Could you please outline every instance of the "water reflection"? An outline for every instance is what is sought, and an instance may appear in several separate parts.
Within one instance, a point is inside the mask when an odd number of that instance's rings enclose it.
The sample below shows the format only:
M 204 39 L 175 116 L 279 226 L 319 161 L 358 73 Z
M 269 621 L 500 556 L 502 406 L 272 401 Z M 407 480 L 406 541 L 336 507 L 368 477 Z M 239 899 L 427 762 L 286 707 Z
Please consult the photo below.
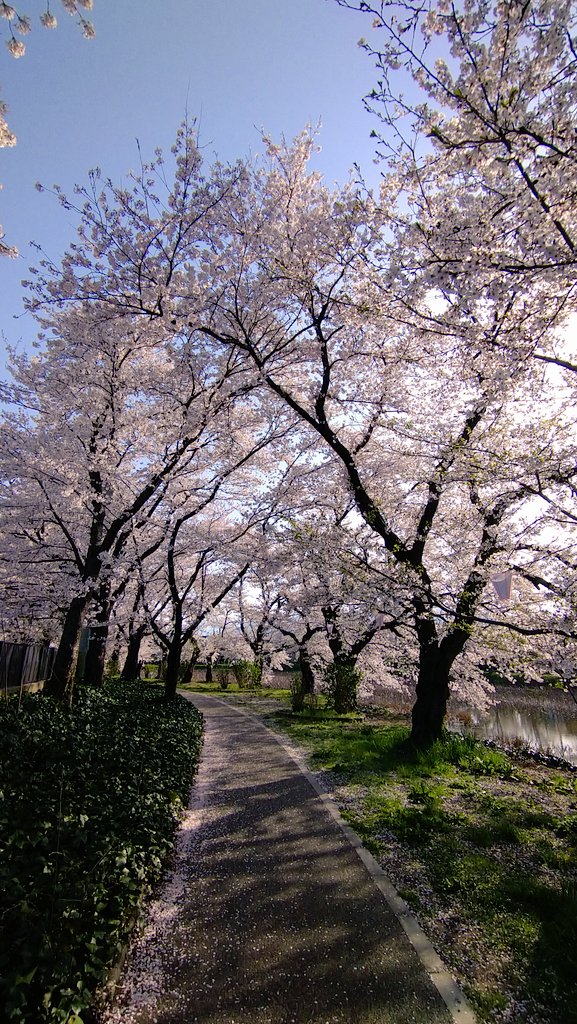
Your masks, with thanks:
M 575 717 L 564 716 L 555 711 L 536 709 L 517 709 L 507 705 L 498 705 L 484 715 L 474 711 L 470 712 L 471 730 L 479 739 L 490 739 L 508 746 L 520 742 L 532 750 L 554 754 L 577 766 L 577 705 Z

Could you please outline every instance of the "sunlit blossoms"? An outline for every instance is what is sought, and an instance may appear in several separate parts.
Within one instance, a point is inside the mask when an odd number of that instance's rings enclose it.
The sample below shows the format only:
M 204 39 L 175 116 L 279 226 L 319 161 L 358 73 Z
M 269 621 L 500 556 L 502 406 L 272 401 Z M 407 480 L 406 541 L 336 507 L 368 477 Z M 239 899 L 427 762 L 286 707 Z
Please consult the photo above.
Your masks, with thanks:
M 572 390 L 555 379 L 545 362 L 525 358 L 543 300 L 539 286 L 516 302 L 496 291 L 490 298 L 480 274 L 480 297 L 439 290 L 434 271 L 406 272 L 419 253 L 405 207 L 390 198 L 386 205 L 352 184 L 330 190 L 308 166 L 316 141 L 307 129 L 291 144 L 263 139 L 264 159 L 205 167 L 191 125 L 178 131 L 171 179 L 161 153 L 120 189 L 95 172 L 74 201 L 56 191 L 67 211 L 79 206 L 80 234 L 59 268 L 41 264 L 29 285 L 30 306 L 51 338 L 43 355 L 17 361 L 13 402 L 20 411 L 8 428 L 14 463 L 3 471 L 14 482 L 2 510 L 18 564 L 52 565 L 51 582 L 66 580 L 67 601 L 53 588 L 63 632 L 50 692 L 58 696 L 72 692 L 76 637 L 83 622 L 91 622 L 102 645 L 91 666 L 102 660 L 107 637 L 117 631 L 133 648 L 146 630 L 166 655 L 172 688 L 186 649 L 217 653 L 219 643 L 249 653 L 260 669 L 287 654 L 328 685 L 339 702 L 356 687 L 360 672 L 398 681 L 414 693 L 413 740 L 424 745 L 440 735 L 451 690 L 481 704 L 490 688 L 484 664 L 514 665 L 526 675 L 573 638 L 573 590 L 566 566 L 573 561 L 574 406 Z M 511 599 L 501 603 L 491 580 L 512 572 Z M 554 351 L 555 335 L 541 318 L 538 335 L 542 355 Z
M 28 34 L 32 28 L 32 22 L 29 16 L 19 12 L 15 7 L 0 1 L 0 18 L 4 18 L 10 25 L 11 38 L 6 42 L 9 52 L 17 59 L 25 54 L 25 48 L 21 41 L 15 39 L 15 34 L 22 35 Z M 66 12 L 73 16 L 76 16 L 85 38 L 93 38 L 95 34 L 94 26 L 85 16 L 83 12 L 93 9 L 93 0 L 61 0 L 62 5 Z M 46 10 L 40 16 L 40 24 L 47 29 L 53 29 L 57 27 L 57 20 L 52 12 L 48 3 Z
M 12 37 L 7 41 L 6 45 L 9 51 L 13 57 L 18 58 L 22 57 L 25 53 L 25 46 L 23 42 Z
M 572 136 L 560 143 L 573 115 L 574 64 L 554 6 L 542 0 L 522 5 L 467 3 L 465 17 L 448 3 L 430 1 L 422 33 L 426 48 L 448 35 L 450 52 L 415 61 L 409 35 L 387 16 L 396 6 L 419 32 L 423 11 L 403 1 L 375 5 L 379 34 L 392 34 L 383 81 L 387 155 L 379 196 L 353 182 L 330 189 L 309 166 L 316 138 L 307 128 L 291 143 L 264 138 L 261 158 L 206 166 L 192 124 L 181 126 L 169 162 L 159 153 L 118 187 L 95 170 L 73 198 L 53 189 L 64 209 L 79 216 L 78 236 L 58 265 L 43 261 L 28 282 L 29 307 L 44 331 L 35 358 L 14 358 L 14 383 L 5 389 L 0 555 L 9 571 L 2 602 L 6 614 L 62 628 L 49 694 L 70 700 L 81 628 L 91 627 L 90 678 L 101 678 L 107 646 L 126 647 L 134 667 L 144 637 L 166 658 L 168 694 L 201 649 L 210 659 L 234 651 L 260 674 L 284 659 L 298 659 L 306 694 L 320 681 L 340 709 L 353 700 L 362 672 L 370 685 L 383 678 L 413 694 L 412 740 L 423 747 L 440 737 L 451 693 L 480 707 L 491 697 L 490 672 L 533 679 L 552 669 L 568 678 L 576 671 L 577 594 L 575 361 L 558 340 L 574 301 Z M 388 107 L 399 66 L 413 74 L 431 104 Z M 407 117 L 415 133 L 412 146 L 398 122 Z M 492 122 L 477 113 L 494 106 Z M 506 595 L 493 584 L 506 578 Z

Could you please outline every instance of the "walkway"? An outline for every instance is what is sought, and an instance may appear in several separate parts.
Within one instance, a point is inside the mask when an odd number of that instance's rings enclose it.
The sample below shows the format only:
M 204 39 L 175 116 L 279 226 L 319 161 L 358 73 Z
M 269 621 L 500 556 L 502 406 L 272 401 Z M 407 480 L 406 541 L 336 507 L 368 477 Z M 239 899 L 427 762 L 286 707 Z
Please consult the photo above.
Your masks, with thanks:
M 153 914 L 148 930 L 129 958 L 117 1009 L 105 1018 L 110 1024 L 332 1024 L 447 1024 L 454 1020 L 471 1021 L 468 1009 L 458 1004 L 450 1014 L 409 940 L 344 833 L 289 753 L 258 720 L 215 697 L 189 695 L 206 717 L 205 749 L 174 872 Z

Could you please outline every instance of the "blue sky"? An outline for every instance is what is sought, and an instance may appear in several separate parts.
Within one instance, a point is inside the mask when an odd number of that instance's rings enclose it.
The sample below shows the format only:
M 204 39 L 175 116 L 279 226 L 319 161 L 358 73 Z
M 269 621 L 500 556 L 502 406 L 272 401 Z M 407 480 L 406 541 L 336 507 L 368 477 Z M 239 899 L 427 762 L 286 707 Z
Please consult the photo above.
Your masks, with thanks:
M 15 61 L 6 50 L 5 22 L 0 23 L 0 97 L 9 105 L 8 124 L 19 140 L 15 149 L 0 149 L 0 218 L 8 244 L 17 246 L 21 255 L 17 260 L 0 259 L 0 329 L 5 342 L 28 346 L 36 330 L 29 317 L 14 318 L 23 310 L 21 280 L 38 257 L 28 246 L 32 239 L 56 260 L 74 236 L 75 219 L 49 195 L 35 190 L 37 180 L 49 187 L 56 182 L 69 192 L 76 183 L 84 183 L 89 169 L 98 166 L 116 182 L 138 162 L 136 138 L 146 159 L 158 145 L 168 151 L 186 110 L 198 123 L 207 158 L 233 159 L 259 150 L 261 127 L 273 136 L 295 136 L 305 123 L 323 122 L 315 165 L 329 182 L 345 180 L 354 161 L 360 163 L 369 181 L 376 182 L 379 173 L 373 163 L 372 120 L 362 107 L 362 97 L 372 86 L 375 74 L 369 58 L 357 46 L 358 39 L 371 31 L 366 19 L 338 7 L 334 0 L 97 0 L 91 15 L 97 38 L 85 41 L 74 21 L 55 0 L 51 4 L 60 24 L 55 31 L 44 30 L 38 23 L 44 0 L 19 0 L 18 9 L 33 17 L 34 31 L 25 38 L 26 56 Z

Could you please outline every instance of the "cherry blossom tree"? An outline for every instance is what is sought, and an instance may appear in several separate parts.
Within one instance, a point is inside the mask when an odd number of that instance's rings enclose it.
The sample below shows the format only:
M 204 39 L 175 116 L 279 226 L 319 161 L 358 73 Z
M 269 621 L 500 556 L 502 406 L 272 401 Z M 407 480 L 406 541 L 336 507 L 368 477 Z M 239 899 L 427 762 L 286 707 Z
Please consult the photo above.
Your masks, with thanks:
M 249 562 L 239 566 L 231 556 L 234 543 L 239 537 L 232 537 L 227 551 L 217 551 L 215 547 L 206 546 L 187 551 L 187 560 L 181 560 L 182 583 L 177 584 L 174 560 L 169 559 L 166 580 L 161 572 L 148 579 L 146 586 L 148 619 L 153 633 L 166 658 L 165 691 L 167 697 L 174 696 L 178 685 L 182 654 L 187 645 L 192 647 L 192 661 L 198 656 L 199 646 L 195 635 L 206 619 L 240 581 L 248 568 Z
M 454 299 L 438 314 L 424 304 L 414 312 L 405 300 L 402 275 L 383 237 L 382 212 L 350 189 L 331 194 L 304 168 L 310 143 L 302 139 L 293 147 L 271 147 L 272 168 L 254 172 L 250 189 L 237 190 L 217 210 L 221 216 L 230 203 L 229 224 L 252 225 L 252 233 L 220 232 L 221 261 L 238 270 L 219 291 L 210 324 L 198 327 L 226 347 L 236 347 L 258 371 L 265 386 L 296 413 L 338 461 L 359 514 L 381 543 L 383 560 L 394 566 L 396 589 L 404 589 L 412 610 L 419 665 L 412 733 L 415 743 L 428 743 L 441 734 L 453 668 L 468 644 L 479 608 L 512 520 L 529 496 L 536 471 L 548 476 L 551 447 L 540 448 L 550 436 L 547 405 L 534 399 L 550 385 L 521 359 L 503 359 L 497 343 L 502 335 L 527 330 L 518 306 L 496 296 L 490 304 L 463 305 Z M 520 414 L 532 425 L 530 437 L 516 426 Z M 561 441 L 573 463 L 564 424 Z M 534 455 L 534 435 L 543 440 Z
M 43 355 L 15 360 L 16 383 L 6 391 L 15 411 L 5 417 L 4 464 L 12 479 L 9 508 L 16 536 L 25 527 L 32 548 L 42 560 L 49 558 L 75 582 L 70 587 L 60 643 L 48 692 L 60 697 L 70 697 L 80 630 L 92 603 L 96 601 L 102 627 L 108 618 L 116 565 L 134 531 L 145 530 L 176 473 L 190 472 L 211 440 L 212 421 L 229 401 L 234 379 L 233 361 L 213 359 L 205 346 L 192 354 L 183 338 L 178 347 L 163 345 L 154 324 L 131 329 L 127 321 L 104 324 L 81 308 L 60 317 Z
M 451 685 L 482 683 L 470 658 L 476 631 L 525 630 L 536 637 L 547 633 L 546 606 L 540 624 L 523 626 L 495 606 L 491 577 L 513 565 L 522 568 L 529 535 L 542 548 L 533 507 L 537 482 L 546 495 L 558 480 L 574 481 L 574 411 L 547 361 L 526 358 L 535 330 L 545 352 L 559 307 L 555 288 L 549 307 L 541 281 L 520 273 L 524 289 L 490 288 L 479 263 L 478 286 L 464 277 L 452 289 L 433 273 L 427 278 L 413 227 L 393 203 L 398 176 L 385 183 L 380 202 L 353 184 L 330 191 L 306 166 L 315 142 L 306 131 L 292 145 L 267 143 L 266 160 L 203 171 L 193 137 L 183 128 L 176 145 L 177 178 L 162 202 L 154 191 L 164 174 L 161 156 L 125 191 L 109 185 L 84 190 L 79 239 L 58 268 L 44 263 L 32 286 L 31 306 L 38 311 L 91 306 L 108 323 L 141 324 L 158 337 L 159 352 L 181 352 L 194 380 L 202 365 L 223 367 L 270 398 L 271 407 L 295 417 L 317 464 L 329 462 L 338 491 L 346 494 L 371 542 L 371 561 L 392 599 L 382 610 L 399 631 L 410 634 L 416 695 L 412 724 L 412 740 L 422 746 L 441 735 Z M 550 628 L 561 640 L 572 638 L 557 616 L 550 616 Z
M 74 582 L 73 574 L 67 572 L 62 561 L 56 562 L 48 544 L 41 556 L 38 546 L 46 544 L 50 532 L 46 524 L 28 522 L 23 518 L 15 524 L 13 514 L 15 480 L 4 480 L 0 502 L 0 605 L 2 609 L 0 624 L 2 639 L 14 642 L 50 643 L 62 625 L 62 617 L 68 603 L 71 586 Z
M 278 540 L 284 562 L 292 567 L 284 573 L 282 596 L 273 624 L 283 635 L 292 639 L 297 648 L 302 677 L 302 695 L 314 692 L 315 671 L 335 708 L 339 713 L 354 710 L 361 676 L 357 666 L 361 654 L 378 632 L 398 628 L 401 606 L 389 585 L 383 586 L 386 573 L 381 551 L 375 551 L 375 572 L 371 555 L 371 540 L 347 491 L 334 485 L 334 474 L 326 473 L 322 490 L 314 512 L 296 513 L 280 534 Z M 327 486 L 333 476 L 333 487 Z
M 166 694 L 171 697 L 176 692 L 183 649 L 192 643 L 198 653 L 197 632 L 207 618 L 243 579 L 253 559 L 254 534 L 270 514 L 268 486 L 263 488 L 260 478 L 263 472 L 261 457 L 268 458 L 268 449 L 281 444 L 292 427 L 286 416 L 270 416 L 269 402 L 248 401 L 237 402 L 234 412 L 238 420 L 212 421 L 211 428 L 217 442 L 207 445 L 201 458 L 197 458 L 192 473 L 180 473 L 164 499 L 160 515 L 166 518 L 165 539 L 152 565 L 141 568 L 145 602 L 151 628 L 166 656 Z
M 33 27 L 31 18 L 13 5 L 1 0 L 0 5 L 0 17 L 7 25 L 9 37 L 6 42 L 6 46 L 13 57 L 18 59 L 25 54 L 25 46 L 20 37 L 28 35 Z M 61 0 L 62 7 L 70 15 L 75 16 L 85 38 L 94 38 L 94 25 L 86 18 L 84 11 L 92 10 L 94 0 Z M 49 29 L 55 29 L 58 23 L 56 17 L 50 9 L 50 4 L 48 0 L 39 20 L 43 27 Z
M 456 3 L 432 0 L 416 5 L 400 0 L 373 3 L 362 0 L 336 0 L 341 6 L 365 12 L 370 30 L 361 43 L 376 64 L 378 78 L 365 103 L 381 124 L 375 134 L 379 154 L 387 167 L 383 182 L 383 202 L 402 191 L 406 206 L 398 230 L 409 235 L 407 250 L 414 276 L 424 288 L 437 287 L 472 305 L 482 294 L 489 302 L 497 295 L 522 309 L 531 329 L 500 338 L 498 343 L 510 345 L 535 357 L 576 371 L 577 361 L 571 345 L 547 329 L 552 322 L 564 323 L 575 307 L 577 224 L 575 118 L 577 94 L 577 56 L 574 46 L 577 10 L 572 0 L 503 0 Z
M 148 621 L 144 612 L 144 584 L 139 580 L 128 608 L 128 613 L 122 623 L 118 627 L 119 634 L 124 641 L 126 650 L 121 672 L 121 678 L 126 681 L 135 680 L 139 675 L 140 655 L 141 645 L 148 629 Z
M 282 601 L 279 591 L 279 578 L 275 575 L 269 579 L 264 577 L 258 567 L 261 559 L 257 551 L 256 558 L 252 560 L 248 572 L 243 578 L 238 589 L 238 608 L 233 604 L 227 610 L 225 630 L 221 630 L 221 636 L 227 638 L 227 653 L 236 662 L 249 667 L 251 682 L 255 685 L 262 685 L 267 678 L 268 672 L 273 663 L 279 664 L 277 657 L 283 648 L 278 639 L 278 634 L 274 627 L 274 620 Z

